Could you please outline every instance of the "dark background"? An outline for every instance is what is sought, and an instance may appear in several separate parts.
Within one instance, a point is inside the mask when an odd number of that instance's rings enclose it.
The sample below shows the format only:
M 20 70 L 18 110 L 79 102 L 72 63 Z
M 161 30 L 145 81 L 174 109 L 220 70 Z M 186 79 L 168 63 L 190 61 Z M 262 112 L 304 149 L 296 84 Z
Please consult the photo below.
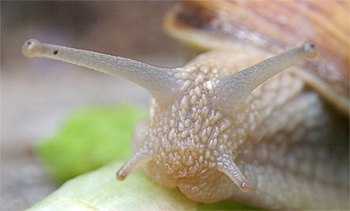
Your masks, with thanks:
M 21 53 L 21 47 L 27 39 L 34 38 L 44 42 L 91 50 L 130 58 L 160 66 L 178 66 L 183 64 L 183 48 L 162 32 L 162 22 L 164 16 L 174 3 L 170 1 L 164 2 L 154 1 L 150 2 L 146 1 L 139 2 L 135 1 L 85 2 L 76 1 L 70 2 L 27 2 L 1 1 L 1 8 L 1 210 L 23 210 L 42 199 L 57 188 L 59 184 L 52 179 L 45 170 L 45 166 L 36 159 L 32 151 L 33 144 L 46 135 L 53 133 L 61 121 L 73 109 L 86 104 L 115 103 L 122 101 L 130 101 L 148 106 L 149 94 L 143 89 L 124 80 L 53 60 L 37 58 L 31 59 L 25 58 Z

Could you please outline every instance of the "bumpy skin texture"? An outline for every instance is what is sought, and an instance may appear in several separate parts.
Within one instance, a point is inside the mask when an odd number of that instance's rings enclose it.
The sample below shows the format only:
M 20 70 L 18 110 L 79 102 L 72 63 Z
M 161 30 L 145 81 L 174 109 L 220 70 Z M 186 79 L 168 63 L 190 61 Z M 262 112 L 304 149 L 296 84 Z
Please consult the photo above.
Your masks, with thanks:
M 45 57 L 61 60 L 127 79 L 145 87 L 153 95 L 149 119 L 138 124 L 132 144 L 134 154 L 119 170 L 116 175 L 118 180 L 124 180 L 134 169 L 143 164 L 143 170 L 158 184 L 172 188 L 178 187 L 188 198 L 202 202 L 214 202 L 230 198 L 234 200 L 266 208 L 327 209 L 349 209 L 349 144 L 348 99 L 339 104 L 333 96 L 333 91 L 325 84 L 295 68 L 280 72 L 306 58 L 314 58 L 317 54 L 317 48 L 311 43 L 306 43 L 300 47 L 288 50 L 274 57 L 264 60 L 267 54 L 243 49 L 213 51 L 199 56 L 183 68 L 159 68 L 128 59 L 82 50 L 47 44 L 43 44 L 36 40 L 28 40 L 22 47 L 23 54 L 29 57 Z M 347 114 L 337 113 L 334 108 Z
M 349 208 L 349 165 L 348 158 L 349 152 L 347 122 L 338 117 L 308 85 L 293 72 L 296 68 L 283 72 L 268 80 L 253 91 L 239 108 L 220 110 L 222 106 L 227 109 L 227 105 L 221 105 L 215 101 L 215 79 L 234 73 L 266 58 L 258 54 L 254 56 L 251 52 L 219 51 L 203 54 L 183 68 L 178 68 L 182 95 L 171 104 L 165 106 L 152 98 L 149 119 L 138 125 L 132 146 L 134 152 L 143 149 L 153 155 L 150 161 L 142 166 L 143 171 L 158 184 L 171 188 L 177 187 L 188 197 L 193 200 L 207 203 L 231 198 L 236 201 L 267 208 L 326 209 Z M 232 161 L 237 165 L 252 187 L 249 193 L 242 193 L 229 177 L 218 169 Z

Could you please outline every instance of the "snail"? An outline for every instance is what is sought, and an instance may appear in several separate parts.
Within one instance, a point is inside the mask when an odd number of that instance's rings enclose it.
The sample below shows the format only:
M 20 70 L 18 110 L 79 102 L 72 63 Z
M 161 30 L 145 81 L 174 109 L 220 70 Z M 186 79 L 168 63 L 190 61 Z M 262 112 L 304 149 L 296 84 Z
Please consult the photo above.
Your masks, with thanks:
M 213 27 L 219 25 L 220 18 L 228 19 L 231 15 L 226 10 L 238 7 L 240 3 L 232 2 L 185 2 L 172 10 L 166 19 L 167 31 L 184 42 L 198 45 L 200 41 L 210 39 L 200 47 L 212 50 L 198 56 L 183 67 L 169 68 L 157 67 L 129 59 L 82 50 L 42 43 L 33 39 L 26 41 L 21 50 L 26 57 L 44 57 L 60 60 L 92 69 L 128 80 L 145 88 L 152 95 L 149 117 L 136 125 L 131 145 L 134 154 L 118 171 L 115 177 L 122 182 L 134 169 L 139 167 L 155 182 L 165 187 L 177 188 L 191 200 L 208 203 L 229 199 L 264 208 L 276 209 L 280 208 L 297 209 L 349 209 L 349 98 L 346 94 L 349 84 L 344 81 L 337 83 L 342 77 L 335 76 L 331 79 L 325 80 L 315 73 L 322 70 L 326 72 L 338 67 L 341 75 L 347 74 L 349 64 L 340 62 L 348 57 L 348 50 L 338 45 L 347 55 L 340 57 L 331 53 L 338 52 L 323 46 L 321 42 L 311 36 L 303 37 L 312 41 L 295 48 L 289 48 L 290 43 L 297 43 L 292 40 L 275 44 L 271 43 L 267 34 L 260 33 L 265 42 L 246 44 L 238 42 L 227 33 L 220 34 L 223 27 L 218 27 L 218 31 L 212 32 Z M 329 64 L 328 53 L 336 59 L 333 65 Z M 286 47 L 290 49 L 273 56 L 273 53 Z M 273 2 L 271 8 L 275 8 L 283 3 Z M 306 6 L 296 1 L 293 6 L 299 7 Z M 257 50 L 251 50 L 258 43 Z

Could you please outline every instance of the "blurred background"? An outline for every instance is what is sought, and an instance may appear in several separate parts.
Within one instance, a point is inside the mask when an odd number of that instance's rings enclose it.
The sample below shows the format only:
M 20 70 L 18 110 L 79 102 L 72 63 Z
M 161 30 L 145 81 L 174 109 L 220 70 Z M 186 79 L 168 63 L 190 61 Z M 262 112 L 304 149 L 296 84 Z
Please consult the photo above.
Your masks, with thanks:
M 177 43 L 162 32 L 162 22 L 164 16 L 174 3 L 170 1 L 163 2 L 157 1 L 111 1 L 107 2 L 79 1 L 65 2 L 55 1 L 23 2 L 11 1 L 1 3 L 1 204 L 1 210 L 23 210 L 38 202 L 57 188 L 59 184 L 52 179 L 45 170 L 45 165 L 40 162 L 33 153 L 33 144 L 43 137 L 55 131 L 62 120 L 73 109 L 83 105 L 125 102 L 133 102 L 147 106 L 150 96 L 144 89 L 124 80 L 61 62 L 41 58 L 27 59 L 21 53 L 21 47 L 28 38 L 35 38 L 42 42 L 63 45 L 131 58 L 155 65 L 170 67 L 184 65 L 183 48 Z

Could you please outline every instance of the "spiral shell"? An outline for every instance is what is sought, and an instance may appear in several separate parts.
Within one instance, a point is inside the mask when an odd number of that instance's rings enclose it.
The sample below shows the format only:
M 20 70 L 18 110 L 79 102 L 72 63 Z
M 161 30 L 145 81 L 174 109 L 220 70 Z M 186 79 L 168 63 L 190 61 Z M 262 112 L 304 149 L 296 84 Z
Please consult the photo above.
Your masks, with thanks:
M 187 44 L 194 46 L 200 51 L 221 47 L 222 48 L 241 47 L 270 52 L 274 54 L 282 50 L 300 44 L 306 40 L 313 41 L 319 48 L 320 56 L 315 60 L 303 62 L 304 68 L 314 73 L 343 96 L 349 97 L 349 25 L 349 11 L 350 5 L 349 1 L 184 1 L 175 6 L 166 19 L 165 28 L 169 35 Z

